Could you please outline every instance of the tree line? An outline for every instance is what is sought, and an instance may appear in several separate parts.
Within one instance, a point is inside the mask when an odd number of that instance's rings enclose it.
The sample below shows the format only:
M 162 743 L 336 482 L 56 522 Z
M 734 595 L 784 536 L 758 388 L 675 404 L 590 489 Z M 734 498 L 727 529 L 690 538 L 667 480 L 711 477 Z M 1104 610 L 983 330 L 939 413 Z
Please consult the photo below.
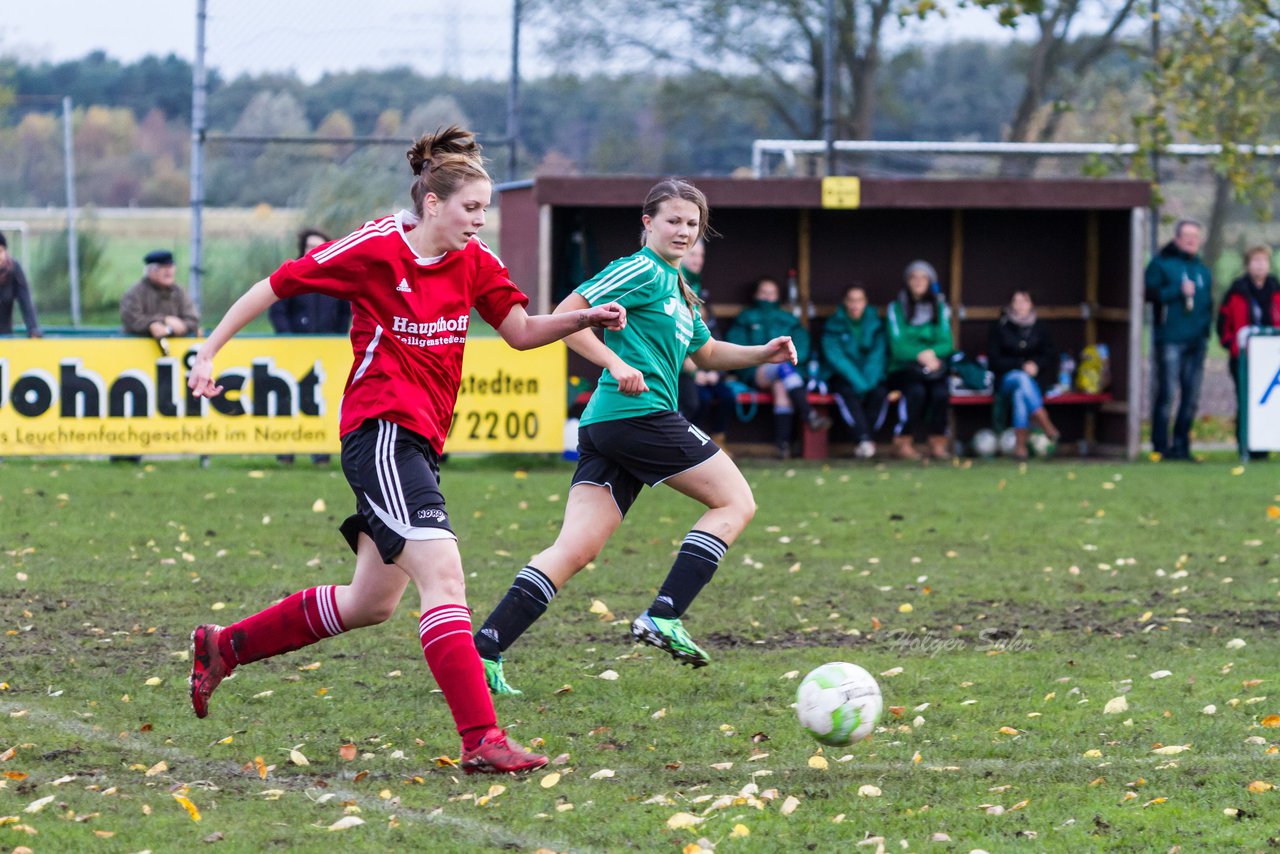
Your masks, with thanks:
M 1280 139 L 1280 7 L 1275 0 L 1168 0 L 1161 6 L 1162 50 L 1153 54 L 1144 6 L 1126 0 L 973 0 L 1018 36 L 1008 41 L 907 42 L 897 50 L 885 45 L 911 21 L 945 13 L 933 0 L 837 0 L 832 88 L 838 138 L 1049 141 L 1138 141 L 1141 154 L 1125 162 L 1091 162 L 1090 174 L 1125 172 L 1150 178 L 1150 154 L 1175 141 L 1220 142 L 1225 150 L 1212 163 L 1215 212 L 1238 200 L 1269 208 L 1275 161 L 1262 162 L 1241 145 Z M 559 67 L 609 69 L 586 74 L 564 72 L 523 82 L 518 178 L 539 172 L 730 174 L 749 166 L 751 140 L 762 137 L 819 138 L 825 82 L 823 0 L 740 0 L 655 0 L 637 17 L 624 0 L 537 0 L 528 7 Z M 371 136 L 405 140 L 449 122 L 461 122 L 491 141 L 506 136 L 506 82 L 423 76 L 407 68 L 327 74 L 311 84 L 289 74 L 210 76 L 207 199 L 213 205 L 341 205 L 356 190 L 361 204 L 398 198 L 404 178 L 398 152 L 341 143 L 343 138 Z M 59 105 L 63 95 L 74 100 L 79 200 L 101 206 L 186 204 L 191 92 L 191 66 L 174 55 L 123 63 L 97 51 L 69 62 L 30 64 L 0 57 L 0 205 L 57 205 L 63 198 Z M 338 139 L 323 145 L 217 142 L 218 134 Z M 1011 161 L 1001 166 L 1005 175 L 1030 174 L 1035 162 Z M 505 151 L 489 149 L 504 179 Z

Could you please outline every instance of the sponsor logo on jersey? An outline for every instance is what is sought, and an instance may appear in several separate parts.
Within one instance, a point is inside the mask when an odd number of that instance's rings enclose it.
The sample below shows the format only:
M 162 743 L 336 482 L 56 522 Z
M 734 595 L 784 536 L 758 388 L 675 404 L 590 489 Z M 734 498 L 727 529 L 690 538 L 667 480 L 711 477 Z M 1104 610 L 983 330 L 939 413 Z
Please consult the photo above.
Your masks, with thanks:
M 407 281 L 407 278 L 402 278 L 398 285 L 397 284 L 396 290 L 400 292 L 413 292 Z
M 470 315 L 465 313 L 451 318 L 439 317 L 435 320 L 427 322 L 416 322 L 397 315 L 393 316 L 392 330 L 401 342 L 409 346 L 426 347 L 433 347 L 451 344 L 465 344 Z

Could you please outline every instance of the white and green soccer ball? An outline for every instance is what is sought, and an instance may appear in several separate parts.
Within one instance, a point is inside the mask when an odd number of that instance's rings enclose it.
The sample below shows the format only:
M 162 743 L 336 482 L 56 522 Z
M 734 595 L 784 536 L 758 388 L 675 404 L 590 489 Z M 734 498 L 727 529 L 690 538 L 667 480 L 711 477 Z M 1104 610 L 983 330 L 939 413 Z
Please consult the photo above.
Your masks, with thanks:
M 995 431 L 989 428 L 983 428 L 975 432 L 972 438 L 972 448 L 975 456 L 985 459 L 993 458 L 996 454 L 999 446 L 999 439 Z
M 1041 457 L 1046 457 L 1051 456 L 1056 449 L 1056 443 L 1052 440 L 1043 432 L 1037 431 L 1030 434 L 1028 443 L 1030 451 L 1035 455 Z
M 818 741 L 831 746 L 843 746 L 867 737 L 874 729 L 882 712 L 883 702 L 880 687 L 871 674 L 858 665 L 842 662 L 830 662 L 813 670 L 801 681 L 797 693 L 797 713 L 801 725 Z

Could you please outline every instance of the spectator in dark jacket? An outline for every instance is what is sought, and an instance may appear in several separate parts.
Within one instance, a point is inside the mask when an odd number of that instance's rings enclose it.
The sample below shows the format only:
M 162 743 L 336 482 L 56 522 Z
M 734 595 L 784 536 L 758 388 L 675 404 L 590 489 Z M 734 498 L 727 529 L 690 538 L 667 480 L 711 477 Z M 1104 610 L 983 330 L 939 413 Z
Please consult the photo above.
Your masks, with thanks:
M 279 300 L 269 310 L 269 318 L 275 331 L 280 334 L 345 335 L 349 333 L 351 322 L 351 303 L 321 294 L 307 294 Z M 316 229 L 305 229 L 298 234 L 299 248 L 297 257 L 302 257 L 330 240 L 326 234 Z
M 1051 441 L 1057 442 L 1060 433 L 1052 422 L 1044 405 L 1043 395 L 1054 379 L 1059 360 L 1045 324 L 1037 318 L 1033 299 L 1028 291 L 1020 289 L 1014 292 L 1000 319 L 990 330 L 987 351 L 989 366 L 994 374 L 997 393 L 1009 400 L 1010 421 L 1016 437 L 1014 459 L 1027 460 L 1028 437 L 1031 422 L 1040 427 Z
M 872 437 L 883 419 L 887 390 L 885 383 L 887 349 L 882 323 L 876 311 L 869 308 L 865 289 L 857 284 L 847 289 L 841 304 L 824 326 L 821 342 L 825 378 L 831 391 L 836 397 L 838 410 L 846 424 L 853 430 L 856 443 L 855 454 L 859 459 L 870 459 L 875 455 L 876 447 Z
M 13 309 L 15 302 L 20 306 L 28 337 L 35 338 L 42 337 L 28 283 L 22 266 L 8 253 L 6 237 L 0 232 L 0 335 L 13 335 Z
M 1252 326 L 1280 327 L 1280 282 L 1270 271 L 1271 251 L 1267 246 L 1254 246 L 1246 251 L 1244 257 L 1246 272 L 1232 283 L 1225 296 L 1217 317 L 1217 333 L 1221 345 L 1229 351 L 1229 372 L 1237 392 L 1236 397 L 1239 402 L 1239 365 L 1241 340 L 1239 332 Z M 1243 420 L 1238 409 L 1237 421 L 1238 429 Z M 1265 452 L 1257 456 L 1266 457 Z
M 1152 420 L 1153 451 L 1168 460 L 1190 460 L 1190 432 L 1198 408 L 1207 342 L 1212 322 L 1211 274 L 1198 255 L 1202 234 L 1200 223 L 1184 219 L 1176 224 L 1173 238 L 1147 266 L 1145 273 L 1146 299 L 1153 304 L 1153 365 L 1154 387 Z M 1169 420 L 1176 385 L 1179 395 L 1179 404 L 1170 441 Z
M 349 302 L 318 293 L 309 293 L 282 299 L 273 304 L 268 311 L 269 318 L 275 332 L 282 334 L 309 335 L 347 335 L 350 329 L 352 313 Z M 330 240 L 327 234 L 316 229 L 307 228 L 298 234 L 298 257 L 303 257 Z M 330 454 L 314 454 L 311 458 L 316 465 L 327 465 L 330 461 Z M 294 462 L 294 454 L 277 456 L 278 461 L 289 464 Z

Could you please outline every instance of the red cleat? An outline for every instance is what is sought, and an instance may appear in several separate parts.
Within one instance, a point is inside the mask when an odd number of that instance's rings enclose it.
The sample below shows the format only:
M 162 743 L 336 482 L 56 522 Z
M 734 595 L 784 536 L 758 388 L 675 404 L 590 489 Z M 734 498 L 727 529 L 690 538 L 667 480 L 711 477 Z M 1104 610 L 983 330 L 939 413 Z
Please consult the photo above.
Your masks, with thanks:
M 496 774 L 533 771 L 544 766 L 549 762 L 546 756 L 530 752 L 516 742 L 508 738 L 505 730 L 493 726 L 486 732 L 479 745 L 473 750 L 463 752 L 460 764 L 466 774 Z
M 192 646 L 192 670 L 189 678 L 191 699 L 194 712 L 198 718 L 205 718 L 208 713 L 209 698 L 220 683 L 232 670 L 222 658 L 217 643 L 218 633 L 223 630 L 221 626 L 209 624 L 196 627 L 191 636 Z

